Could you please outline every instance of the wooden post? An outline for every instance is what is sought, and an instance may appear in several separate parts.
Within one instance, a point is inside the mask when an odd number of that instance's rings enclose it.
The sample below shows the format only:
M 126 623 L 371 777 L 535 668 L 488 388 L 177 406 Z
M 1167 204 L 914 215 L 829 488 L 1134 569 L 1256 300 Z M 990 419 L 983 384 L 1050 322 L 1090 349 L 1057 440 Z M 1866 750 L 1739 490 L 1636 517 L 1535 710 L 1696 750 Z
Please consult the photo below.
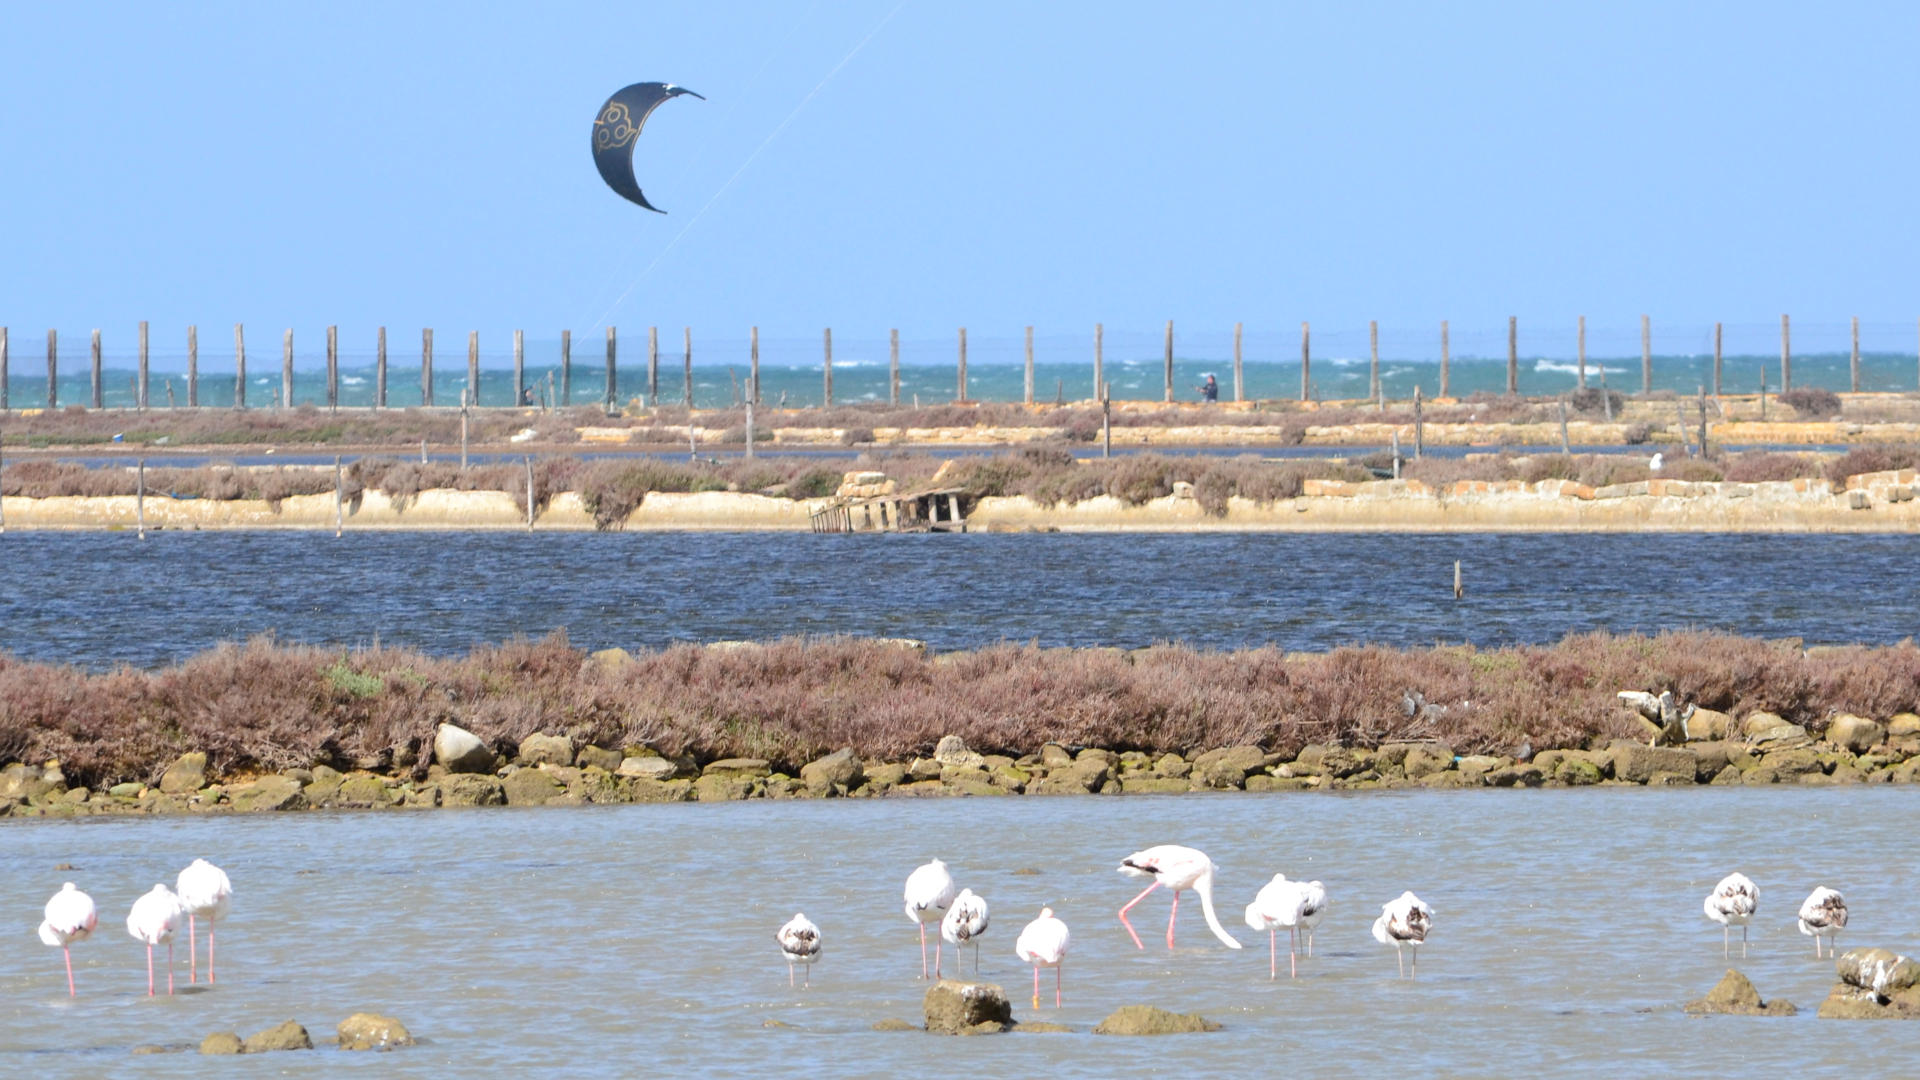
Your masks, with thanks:
M 138 339 L 136 408 L 141 411 L 146 411 L 149 407 L 150 372 L 149 363 L 149 323 L 143 320 L 138 323 L 137 335 Z M 1856 321 L 1856 343 L 1857 341 L 1857 319 Z
M 136 507 L 137 535 L 140 540 L 145 540 L 144 497 L 144 478 L 145 462 L 142 458 L 138 460 L 136 472 Z
M 1413 401 L 1414 435 L 1414 454 L 1415 460 L 1423 459 L 1424 447 L 1423 392 L 1421 387 L 1416 383 Z
M 1098 387 L 1102 408 L 1102 426 L 1103 458 L 1111 458 L 1111 409 L 1110 384 L 1103 383 Z
M 198 397 L 197 348 L 197 326 L 190 324 L 187 330 L 187 360 L 186 381 L 188 408 L 197 408 L 199 404 Z
M 469 404 L 463 397 L 460 411 L 461 423 L 461 446 L 460 469 L 465 472 L 468 464 Z
M 1441 326 L 1441 356 L 1440 379 L 1440 398 L 1446 398 L 1450 396 L 1450 329 L 1448 320 L 1443 320 Z
M 966 329 L 963 325 L 959 328 L 958 363 L 958 394 L 956 400 L 964 403 L 967 399 L 967 340 Z
M 617 400 L 617 335 L 615 326 L 608 326 L 606 330 L 605 383 L 605 407 L 609 413 L 615 409 Z
M 1033 327 L 1029 324 L 1025 329 L 1025 339 L 1024 394 L 1023 398 L 1024 404 L 1031 406 L 1035 403 L 1035 384 L 1033 340 Z
M 895 328 L 890 330 L 889 398 L 890 404 L 897 406 L 899 402 L 900 380 L 899 355 L 899 331 Z
M 694 405 L 690 327 L 683 327 L 683 360 L 684 402 L 689 414 L 689 425 L 691 430 L 691 415 Z
M 97 328 L 91 331 L 91 407 L 97 410 L 103 408 L 103 383 L 101 333 Z
M 1517 341 L 1517 317 L 1510 315 L 1508 333 L 1507 386 L 1507 393 L 1511 396 L 1517 396 L 1518 392 L 1517 378 L 1518 374 Z
M 281 408 L 288 409 L 293 407 L 294 387 L 293 328 L 287 328 L 283 336 L 283 354 L 281 400 Z
M 1641 321 L 1642 355 L 1642 391 L 1643 395 L 1651 393 L 1651 370 L 1650 316 L 1643 314 Z
M 754 458 L 755 453 L 754 446 L 756 433 L 755 416 L 755 389 L 750 383 L 745 402 L 745 444 L 744 457 L 750 460 Z
M 1094 338 L 1094 381 L 1093 386 L 1095 400 L 1102 399 L 1103 389 L 1105 384 L 1103 368 L 1103 324 L 1096 322 Z
M 1781 364 L 1782 372 L 1781 389 L 1782 393 L 1792 389 L 1791 378 L 1790 321 L 1788 315 L 1784 313 L 1781 317 Z
M 1243 323 L 1236 322 L 1234 334 L 1234 362 L 1233 366 L 1234 398 L 1236 402 L 1244 401 L 1243 366 L 1243 355 L 1242 351 L 1243 337 Z
M 1173 366 L 1174 362 L 1174 354 L 1173 321 L 1169 320 L 1166 325 L 1164 356 L 1164 402 L 1171 404 L 1175 401 Z
M 1370 320 L 1369 325 L 1370 358 L 1369 379 L 1369 397 L 1378 401 L 1380 410 L 1384 411 L 1384 392 L 1380 376 L 1378 341 L 1377 320 Z
M 342 459 L 336 454 L 335 463 L 335 535 L 337 539 L 343 534 L 343 507 L 344 501 Z
M 761 401 L 759 339 L 758 329 L 756 325 L 750 329 L 750 366 L 748 396 L 750 402 L 757 404 Z
M 234 337 L 236 352 L 236 380 L 232 406 L 236 409 L 246 409 L 246 354 L 243 330 L 243 324 L 236 322 L 234 330 Z
M 561 342 L 559 397 L 562 406 L 571 406 L 571 333 L 569 329 L 562 331 Z
M 1570 442 L 1568 432 L 1568 425 L 1565 398 L 1557 400 L 1559 424 L 1563 455 L 1570 455 Z
M 387 336 L 385 326 L 377 328 L 376 357 L 376 382 L 373 409 L 385 409 L 387 402 L 388 366 L 387 359 Z
M 1850 384 L 1850 391 L 1857 394 L 1860 390 L 1859 318 L 1855 315 L 1851 320 Z
M 1301 334 L 1301 370 L 1300 401 L 1305 402 L 1310 400 L 1311 391 L 1310 368 L 1310 323 L 1303 320 Z
M 1454 572 L 1453 593 L 1456 600 L 1462 599 L 1464 595 L 1461 564 L 1460 560 L 1456 560 L 1454 566 Z
M 530 456 L 522 458 L 525 468 L 527 512 L 527 530 L 532 533 L 535 522 L 535 501 L 534 476 Z
M 1714 347 L 1712 376 L 1713 394 L 1717 399 L 1722 393 L 1723 330 L 1723 323 L 1716 322 L 1714 332 Z
M 649 408 L 657 408 L 659 403 L 659 383 L 658 342 L 657 327 L 650 326 L 648 334 L 648 350 L 647 403 Z
M 421 381 L 422 405 L 431 408 L 433 400 L 433 329 L 427 328 L 422 331 L 422 358 Z
M 49 328 L 47 338 L 47 409 L 51 411 L 57 408 L 57 330 Z
M 478 336 L 476 331 L 469 331 L 466 397 L 471 406 L 478 407 L 480 403 L 480 381 Z
M 1586 321 L 1585 316 L 1578 316 L 1577 374 L 1577 389 L 1584 390 L 1587 386 L 1586 363 Z
M 337 412 L 339 383 L 337 340 L 337 326 L 330 325 L 327 329 L 326 346 L 328 388 L 327 393 L 329 412 Z
M 513 405 L 517 407 L 527 404 L 527 390 L 524 374 L 524 347 L 523 330 L 516 329 L 513 333 L 513 365 L 514 375 L 513 379 L 514 395 Z
M 823 333 L 823 395 L 825 407 L 831 408 L 833 404 L 833 377 L 831 328 L 824 328 Z

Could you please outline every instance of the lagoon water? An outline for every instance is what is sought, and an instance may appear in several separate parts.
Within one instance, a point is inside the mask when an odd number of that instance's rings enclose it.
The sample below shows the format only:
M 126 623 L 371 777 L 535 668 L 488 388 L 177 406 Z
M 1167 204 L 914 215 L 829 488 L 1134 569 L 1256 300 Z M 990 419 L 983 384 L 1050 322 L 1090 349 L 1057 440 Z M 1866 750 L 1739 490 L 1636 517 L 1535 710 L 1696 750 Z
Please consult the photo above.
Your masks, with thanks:
M 131 1075 L 134 1045 L 195 1043 L 214 1030 L 255 1031 L 293 1017 L 321 1037 L 349 1012 L 370 1008 L 398 1015 L 424 1043 L 390 1055 L 279 1054 L 271 1065 L 284 1076 L 352 1069 L 379 1076 L 724 1074 L 890 1076 L 934 1069 L 953 1075 L 1255 1075 L 1281 1062 L 1312 1075 L 1443 1075 L 1854 1074 L 1876 1060 L 1866 1029 L 1814 1020 L 1834 973 L 1792 925 L 1796 905 L 1818 883 L 1843 889 L 1854 913 L 1841 945 L 1913 946 L 1909 904 L 1920 874 L 1902 857 L 1920 817 L 1920 790 L 1787 787 L 840 801 L 0 822 L 8 857 L 0 900 L 15 929 L 0 937 L 0 1053 L 33 1075 Z M 881 1018 L 919 1019 L 922 990 L 914 925 L 901 913 L 901 882 L 915 865 L 937 855 L 994 906 L 980 976 L 1007 987 L 1018 1018 L 1065 1021 L 1074 1033 L 956 1039 L 869 1030 Z M 214 990 L 146 1000 L 143 950 L 121 928 L 132 899 L 197 856 L 213 857 L 235 880 L 235 910 L 220 931 L 221 980 Z M 1172 955 L 1161 943 L 1168 906 L 1159 892 L 1133 911 L 1146 950 L 1135 951 L 1113 914 L 1140 886 L 1113 869 L 1133 849 L 1167 841 L 1200 846 L 1219 864 L 1220 917 L 1247 948 L 1229 953 L 1208 934 L 1189 895 Z M 1700 915 L 1700 897 L 1735 868 L 1762 887 L 1746 971 L 1764 995 L 1800 1005 L 1793 1019 L 1687 1018 L 1679 1010 L 1724 973 L 1719 930 Z M 1325 881 L 1334 903 L 1299 981 L 1268 981 L 1266 948 L 1240 913 L 1274 871 Z M 1014 936 L 1046 904 L 1072 927 L 1063 1009 L 1030 1007 L 1031 972 L 1012 955 Z M 100 932 L 73 948 L 80 999 L 68 1002 L 58 954 L 31 935 L 41 903 L 67 879 L 101 904 Z M 1438 911 L 1416 980 L 1395 979 L 1394 956 L 1367 932 L 1380 904 L 1410 887 Z M 1089 1029 L 1115 1007 L 1136 1002 L 1201 1013 L 1226 1025 L 1219 1033 L 1145 1041 L 1092 1036 Z M 791 989 L 771 934 L 798 909 L 822 926 L 825 950 L 810 989 Z M 259 1069 L 180 1053 L 137 1059 L 139 1075 L 179 1078 Z
M 448 654 L 508 638 L 562 629 L 586 648 L 838 633 L 925 638 L 937 650 L 1030 640 L 1046 645 L 1143 646 L 1172 639 L 1220 649 L 1266 644 L 1306 651 L 1371 640 L 1387 644 L 1550 642 L 1576 630 L 1649 631 L 1693 626 L 1824 643 L 1901 641 L 1919 624 L 1901 582 L 1920 558 L 1920 537 L 1906 535 L 1418 534 L 857 535 L 674 533 L 465 533 L 159 532 L 142 542 L 129 533 L 11 533 L 0 536 L 0 649 L 25 658 L 100 666 L 164 664 L 226 641 L 269 632 L 284 640 L 350 647 L 377 641 Z M 1453 561 L 1463 562 L 1467 599 L 1452 599 Z

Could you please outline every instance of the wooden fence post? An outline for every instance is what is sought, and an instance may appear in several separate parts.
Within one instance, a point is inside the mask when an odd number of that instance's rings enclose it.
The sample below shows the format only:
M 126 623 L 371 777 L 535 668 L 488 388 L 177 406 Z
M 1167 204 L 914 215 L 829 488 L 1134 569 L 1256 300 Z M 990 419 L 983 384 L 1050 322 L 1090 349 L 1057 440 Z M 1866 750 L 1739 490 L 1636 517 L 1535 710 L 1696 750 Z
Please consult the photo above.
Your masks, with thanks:
M 136 396 L 136 408 L 141 411 L 146 411 L 149 407 L 150 372 L 149 363 L 149 323 L 142 319 L 138 324 L 138 341 L 137 372 L 138 388 Z
M 1722 394 L 1723 328 L 1723 323 L 1716 322 L 1714 332 L 1714 351 L 1712 379 L 1714 397 L 1718 398 Z
M 1642 366 L 1642 391 L 1643 395 L 1651 393 L 1651 375 L 1652 371 L 1651 358 L 1650 325 L 1650 316 L 1643 314 L 1641 320 Z
M 1096 322 L 1094 338 L 1094 399 L 1099 400 L 1102 395 L 1102 388 L 1105 384 L 1103 368 L 1103 323 Z
M 757 405 L 761 400 L 760 377 L 760 359 L 758 326 L 750 328 L 750 365 L 748 395 L 748 401 Z
M 57 409 L 57 330 L 49 328 L 47 336 L 47 410 Z
M 1102 434 L 1103 458 L 1111 458 L 1111 407 L 1110 384 L 1103 382 L 1098 388 L 1102 409 Z
M 1244 401 L 1243 368 L 1243 356 L 1242 352 L 1243 336 L 1243 323 L 1236 322 L 1234 334 L 1234 357 L 1233 366 L 1234 400 L 1238 402 Z
M 1508 331 L 1507 384 L 1507 393 L 1511 396 L 1517 396 L 1518 392 L 1517 323 L 1517 316 L 1510 316 Z
M 560 381 L 559 398 L 562 406 L 571 406 L 571 333 L 569 329 L 561 331 Z
M 1450 396 L 1450 329 L 1448 320 L 1443 320 L 1441 326 L 1441 356 L 1440 379 L 1440 398 L 1446 398 Z
M 1173 320 L 1168 320 L 1165 333 L 1164 364 L 1164 385 L 1165 389 L 1164 398 L 1165 402 L 1171 404 L 1175 399 L 1173 370 L 1174 360 Z
M 650 326 L 648 333 L 647 403 L 649 408 L 657 408 L 659 404 L 659 359 L 657 326 Z
M 198 397 L 197 346 L 197 326 L 190 324 L 187 330 L 187 368 L 186 375 L 188 408 L 197 408 L 199 404 Z
M 1423 395 L 1421 386 L 1416 382 L 1413 401 L 1414 433 L 1414 456 L 1417 461 L 1423 458 L 1424 444 Z
M 327 393 L 329 412 L 337 412 L 339 383 L 337 340 L 337 326 L 331 325 L 327 328 L 326 347 L 328 388 Z
M 1024 404 L 1030 406 L 1035 403 L 1033 333 L 1033 327 L 1029 324 L 1025 329 L 1024 393 L 1023 398 Z
M 98 329 L 91 330 L 91 407 L 97 410 L 103 408 L 103 383 L 101 333 Z
M 1577 352 L 1577 389 L 1582 390 L 1587 389 L 1586 340 L 1586 321 L 1585 316 L 1578 316 Z
M 832 337 L 830 328 L 823 328 L 823 395 L 825 407 L 831 408 L 833 404 L 833 382 Z
M 606 328 L 605 385 L 605 407 L 608 412 L 614 411 L 617 399 L 617 337 L 616 328 L 610 325 Z
M 1860 387 L 1859 318 L 1855 315 L 1851 320 L 1850 384 L 1850 390 L 1854 393 L 1859 393 Z
M 966 329 L 963 325 L 959 328 L 958 345 L 958 392 L 956 400 L 960 402 L 967 402 L 967 338 Z
M 385 326 L 380 326 L 377 330 L 376 355 L 376 376 L 375 397 L 373 406 L 376 410 L 385 408 L 387 403 L 388 372 L 387 353 L 387 336 Z
M 1378 401 L 1380 410 L 1384 411 L 1384 391 L 1381 383 L 1379 361 L 1377 320 L 1370 320 L 1369 326 L 1370 360 L 1368 397 Z
M 513 405 L 517 407 L 528 404 L 524 370 L 524 344 L 523 331 L 516 328 L 513 332 L 513 367 L 514 373 L 513 382 L 514 394 Z
M 1310 370 L 1310 325 L 1308 321 L 1303 321 L 1301 333 L 1301 372 L 1300 401 L 1305 402 L 1310 400 L 1311 391 Z
M 1781 367 L 1782 371 L 1781 390 L 1782 394 L 1792 389 L 1791 379 L 1790 321 L 1788 314 L 1782 314 L 1781 319 Z
M 234 330 L 234 337 L 236 353 L 236 379 L 233 400 L 233 409 L 246 409 L 246 353 L 242 323 L 236 322 Z
M 479 351 L 477 330 L 470 330 L 468 341 L 467 385 L 466 396 L 471 405 L 477 408 L 480 404 L 480 386 Z
M 283 336 L 283 348 L 281 408 L 290 409 L 293 405 L 294 389 L 293 328 L 287 328 Z
M 691 346 L 690 327 L 683 327 L 683 360 L 684 402 L 689 414 L 689 429 L 691 430 L 691 413 L 694 407 L 693 380 L 691 357 Z
M 899 331 L 895 328 L 890 330 L 889 396 L 890 404 L 898 406 L 899 402 L 900 379 L 899 358 Z
M 421 383 L 422 405 L 430 408 L 433 403 L 433 331 L 430 327 L 422 330 L 422 358 Z
M 754 458 L 754 446 L 756 435 L 755 412 L 755 399 L 757 395 L 757 388 L 752 385 L 751 380 L 745 399 L 745 446 L 744 457 L 750 460 Z

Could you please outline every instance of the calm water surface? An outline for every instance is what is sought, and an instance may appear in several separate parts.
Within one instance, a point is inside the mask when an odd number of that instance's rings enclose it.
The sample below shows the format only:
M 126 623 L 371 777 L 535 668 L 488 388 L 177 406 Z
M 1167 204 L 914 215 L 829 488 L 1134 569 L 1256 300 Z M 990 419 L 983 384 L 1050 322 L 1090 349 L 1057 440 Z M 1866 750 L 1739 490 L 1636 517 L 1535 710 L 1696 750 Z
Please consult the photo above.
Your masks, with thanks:
M 0 898 L 16 929 L 0 938 L 0 1052 L 36 1076 L 130 1074 L 133 1045 L 195 1042 L 216 1029 L 249 1033 L 293 1016 L 319 1035 L 356 1008 L 390 1010 L 428 1043 L 394 1055 L 282 1055 L 271 1063 L 284 1076 L 355 1068 L 370 1076 L 438 1076 L 537 1067 L 543 1074 L 616 1077 L 650 1073 L 903 1075 L 936 1067 L 950 1075 L 1164 1075 L 1170 1054 L 1200 1073 L 1253 1076 L 1282 1056 L 1316 1075 L 1614 1075 L 1664 1072 L 1855 1074 L 1864 1031 L 1835 1032 L 1812 1015 L 1834 977 L 1791 923 L 1799 900 L 1818 883 L 1845 890 L 1854 913 L 1843 943 L 1913 947 L 1909 898 L 1920 875 L 1900 857 L 1920 820 L 1920 793 L 1909 789 L 1637 790 L 1389 793 L 745 804 L 0 823 L 9 858 Z M 913 866 L 936 855 L 995 906 L 980 975 L 1008 987 L 1018 1017 L 1065 1021 L 1075 1033 L 955 1040 L 868 1030 L 883 1017 L 919 1018 L 916 930 L 900 911 L 900 885 Z M 146 1000 L 143 951 L 120 927 L 132 899 L 200 854 L 224 864 L 236 883 L 235 911 L 221 930 L 222 980 L 214 991 Z M 1156 944 L 1168 907 L 1158 893 L 1134 911 L 1148 949 L 1136 952 L 1113 916 L 1138 886 L 1112 869 L 1130 851 L 1160 841 L 1196 844 L 1218 862 L 1221 917 L 1249 947 L 1230 953 L 1207 935 L 1190 898 L 1173 955 Z M 1686 1018 L 1677 1009 L 1724 973 L 1718 930 L 1700 915 L 1699 898 L 1734 868 L 1760 883 L 1762 899 L 1746 970 L 1763 993 L 1803 1007 L 1792 1019 Z M 1274 870 L 1325 881 L 1335 902 L 1299 981 L 1268 982 L 1265 951 L 1240 912 Z M 1073 928 L 1062 1010 L 1029 1008 L 1030 973 L 1012 954 L 1013 937 L 1046 904 Z M 58 955 L 30 933 L 42 902 L 67 879 L 101 903 L 101 932 L 74 948 L 80 1000 L 68 1002 Z M 1394 979 L 1394 957 L 1367 933 L 1381 902 L 1411 887 L 1438 911 L 1417 981 Z M 1142 1044 L 1088 1033 L 1108 1011 L 1133 1002 L 1202 1013 L 1227 1025 L 1223 1033 Z M 822 925 L 826 953 L 808 990 L 790 989 L 771 933 L 797 909 Z M 208 1076 L 205 1060 L 184 1054 L 139 1059 L 141 1076 Z
M 1920 628 L 1905 581 L 1920 562 L 1920 536 L 1602 535 L 912 535 L 392 533 L 158 533 L 143 542 L 125 533 L 11 533 L 0 537 L 0 648 L 33 659 L 154 665 L 261 632 L 286 640 L 348 646 L 379 640 L 453 654 L 480 643 L 562 629 L 586 648 L 830 633 L 922 637 L 941 650 L 1028 639 L 1047 645 L 1144 645 L 1174 639 L 1217 648 L 1264 644 L 1311 651 L 1366 640 L 1392 644 L 1548 642 L 1585 628 L 1642 631 L 1693 626 L 1822 642 L 1896 642 Z M 1452 599 L 1453 561 L 1463 562 L 1467 600 Z

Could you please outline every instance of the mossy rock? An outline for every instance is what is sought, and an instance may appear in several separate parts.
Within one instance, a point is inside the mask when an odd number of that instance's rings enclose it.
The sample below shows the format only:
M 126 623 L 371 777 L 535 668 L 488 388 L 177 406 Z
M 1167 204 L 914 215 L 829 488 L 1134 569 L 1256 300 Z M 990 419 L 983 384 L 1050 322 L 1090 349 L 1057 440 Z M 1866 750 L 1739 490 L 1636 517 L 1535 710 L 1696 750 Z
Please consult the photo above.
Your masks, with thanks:
M 1155 1035 L 1193 1033 L 1219 1031 L 1222 1025 L 1195 1014 L 1177 1014 L 1156 1007 L 1144 1005 L 1133 1005 L 1119 1008 L 1094 1028 L 1094 1034 L 1111 1035 Z

